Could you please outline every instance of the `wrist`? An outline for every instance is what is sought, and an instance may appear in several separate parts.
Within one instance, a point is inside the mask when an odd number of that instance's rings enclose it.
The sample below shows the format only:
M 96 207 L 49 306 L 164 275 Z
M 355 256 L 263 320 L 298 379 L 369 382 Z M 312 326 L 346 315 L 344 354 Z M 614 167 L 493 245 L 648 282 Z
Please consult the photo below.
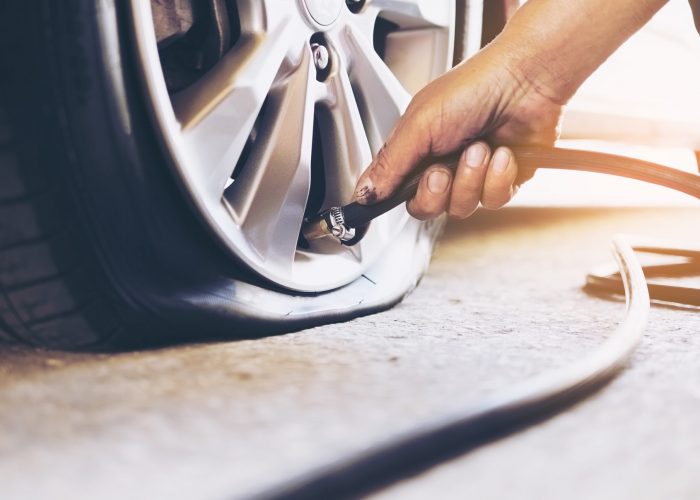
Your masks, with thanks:
M 516 26 L 509 26 L 509 30 L 501 34 L 493 43 L 493 49 L 501 53 L 503 68 L 507 71 L 514 81 L 522 95 L 539 99 L 544 99 L 554 104 L 562 106 L 572 97 L 580 84 L 579 80 L 574 78 L 574 69 L 562 67 L 562 60 L 545 48 L 543 43 L 526 30 L 516 29 Z
M 621 0 L 613 2 L 606 0 L 531 0 L 518 10 L 493 44 L 499 46 L 501 51 L 509 55 L 509 70 L 533 91 L 559 104 L 566 103 L 590 74 L 632 34 L 648 21 L 651 17 L 667 0 Z
M 498 89 L 499 102 L 498 107 L 504 116 L 515 116 L 521 119 L 532 119 L 537 120 L 537 116 L 529 116 L 547 110 L 554 109 L 561 110 L 573 93 L 567 89 L 568 87 L 545 62 L 540 60 L 540 55 L 531 50 L 532 44 L 522 43 L 523 38 L 519 39 L 520 43 L 515 44 L 501 35 L 479 54 L 491 67 L 493 78 L 493 83 Z

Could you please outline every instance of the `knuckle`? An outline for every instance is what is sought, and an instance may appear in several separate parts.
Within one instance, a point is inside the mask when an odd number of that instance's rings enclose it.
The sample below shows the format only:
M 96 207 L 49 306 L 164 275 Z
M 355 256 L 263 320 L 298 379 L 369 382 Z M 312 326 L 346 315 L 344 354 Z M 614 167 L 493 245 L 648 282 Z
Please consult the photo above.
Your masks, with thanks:
M 423 100 L 421 97 L 420 92 L 411 99 L 405 110 L 404 114 L 404 118 L 412 118 L 421 113 L 421 111 L 424 107 Z
M 376 173 L 380 175 L 384 175 L 388 173 L 392 170 L 391 166 L 392 164 L 390 156 L 389 147 L 389 143 L 385 143 L 380 149 L 377 154 L 375 159 L 373 169 Z
M 509 193 L 505 194 L 499 193 L 483 197 L 481 202 L 483 207 L 489 210 L 496 210 L 502 208 L 510 199 Z
M 425 220 L 429 218 L 429 215 L 419 206 L 415 202 L 410 202 L 407 206 L 407 210 L 412 217 L 419 220 Z
M 430 107 L 428 103 L 432 98 L 432 94 L 429 90 L 429 85 L 420 90 L 413 96 L 408 105 L 406 109 L 406 114 L 412 114 L 421 112 L 425 109 Z
M 472 213 L 468 213 L 460 210 L 456 210 L 450 209 L 448 212 L 448 216 L 452 219 L 457 220 L 461 220 L 466 219 Z
M 444 206 L 436 200 L 428 199 L 429 200 L 424 199 L 420 200 L 416 198 L 407 205 L 408 212 L 415 218 L 421 220 L 425 220 L 437 217 L 444 211 Z
M 460 187 L 459 196 L 467 199 L 478 198 L 482 191 L 484 187 L 484 179 L 470 179 L 461 186 Z
M 463 219 L 469 217 L 475 211 L 478 206 L 479 200 L 470 198 L 465 200 L 458 200 L 452 201 L 448 210 L 448 214 L 451 218 L 458 219 Z
M 482 201 L 482 205 L 484 209 L 491 210 L 497 210 L 499 209 L 503 206 L 501 205 L 488 200 L 484 201 Z
M 469 172 L 469 175 L 460 177 L 453 187 L 451 199 L 451 203 L 461 206 L 465 205 L 468 206 L 479 203 L 484 187 L 484 180 L 483 176 L 476 172 Z
M 425 89 L 415 96 L 410 102 L 401 120 L 403 124 L 409 124 L 418 129 L 423 131 L 427 129 L 436 122 L 437 108 L 434 98 L 430 93 L 425 93 Z

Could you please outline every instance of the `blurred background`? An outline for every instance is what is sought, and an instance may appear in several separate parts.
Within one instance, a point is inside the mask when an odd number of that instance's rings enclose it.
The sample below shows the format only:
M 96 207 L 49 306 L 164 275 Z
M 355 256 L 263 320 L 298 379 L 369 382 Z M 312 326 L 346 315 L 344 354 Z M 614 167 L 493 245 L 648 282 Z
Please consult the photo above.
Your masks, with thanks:
M 700 35 L 696 32 L 688 3 L 684 0 L 672 0 L 643 29 L 627 41 L 581 88 L 567 108 L 563 124 L 561 146 L 591 149 L 637 157 L 690 171 L 697 171 L 697 161 L 693 149 L 700 150 Z M 524 185 L 511 205 L 530 206 L 655 206 L 700 205 L 698 201 L 665 189 L 630 180 L 604 177 L 595 174 L 541 171 L 537 173 L 536 181 Z M 580 140 L 585 137 L 602 140 Z

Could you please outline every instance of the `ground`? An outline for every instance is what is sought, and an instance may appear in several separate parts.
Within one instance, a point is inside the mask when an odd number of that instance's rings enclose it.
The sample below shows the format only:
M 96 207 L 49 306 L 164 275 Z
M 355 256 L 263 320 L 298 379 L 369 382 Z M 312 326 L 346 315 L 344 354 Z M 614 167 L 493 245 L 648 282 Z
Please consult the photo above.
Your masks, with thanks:
M 260 340 L 189 345 L 116 355 L 76 354 L 6 347 L 0 351 L 0 486 L 1 498 L 227 498 L 253 493 L 480 398 L 528 376 L 567 363 L 598 345 L 624 315 L 623 304 L 588 296 L 580 289 L 587 269 L 610 260 L 607 246 L 613 234 L 620 232 L 688 239 L 697 236 L 698 209 L 552 209 L 514 208 L 495 213 L 482 213 L 449 229 L 422 284 L 402 304 L 386 312 L 352 321 Z M 695 498 L 700 490 L 700 432 L 696 431 L 700 406 L 700 316 L 695 312 L 654 308 L 644 341 L 626 371 L 599 394 L 546 422 L 465 455 L 377 494 L 377 498 L 445 498 L 620 499 Z

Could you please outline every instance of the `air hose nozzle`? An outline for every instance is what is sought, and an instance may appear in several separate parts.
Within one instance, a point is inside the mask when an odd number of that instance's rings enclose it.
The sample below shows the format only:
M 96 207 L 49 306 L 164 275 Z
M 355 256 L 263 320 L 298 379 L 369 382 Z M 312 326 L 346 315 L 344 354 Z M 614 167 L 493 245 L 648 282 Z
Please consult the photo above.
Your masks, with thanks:
M 532 176 L 536 170 L 541 168 L 563 170 L 587 171 L 636 179 L 664 186 L 690 195 L 700 199 L 700 176 L 642 160 L 597 152 L 547 147 L 523 146 L 511 148 L 518 161 L 519 179 L 526 179 Z M 334 207 L 306 220 L 302 227 L 302 235 L 309 241 L 332 235 L 340 243 L 350 246 L 360 241 L 365 234 L 370 221 L 415 196 L 423 171 L 419 168 L 392 196 L 374 204 L 364 205 L 355 202 L 339 207 Z M 445 158 L 443 163 L 454 170 L 458 164 L 456 158 Z

